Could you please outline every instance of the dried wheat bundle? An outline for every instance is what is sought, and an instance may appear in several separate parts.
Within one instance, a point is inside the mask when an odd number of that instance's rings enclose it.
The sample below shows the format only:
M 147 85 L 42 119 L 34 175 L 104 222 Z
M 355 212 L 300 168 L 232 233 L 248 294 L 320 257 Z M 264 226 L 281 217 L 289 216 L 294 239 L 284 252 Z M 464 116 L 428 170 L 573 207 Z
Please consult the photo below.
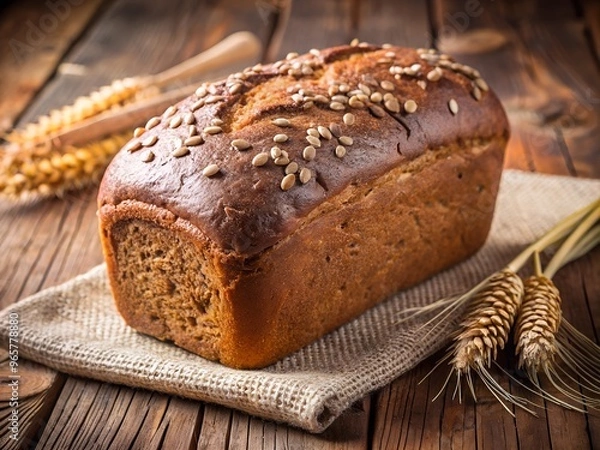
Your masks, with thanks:
M 462 399 L 461 382 L 464 376 L 473 398 L 477 398 L 475 392 L 472 376 L 474 372 L 498 400 L 512 414 L 505 402 L 512 403 L 527 409 L 525 400 L 510 394 L 498 384 L 491 374 L 489 370 L 499 351 L 503 349 L 508 340 L 510 331 L 515 320 L 523 295 L 523 284 L 521 278 L 515 273 L 507 268 L 498 272 L 488 279 L 484 287 L 470 299 L 465 316 L 454 335 L 452 343 L 443 361 L 449 361 L 451 371 L 439 393 L 446 388 L 453 374 L 456 378 L 456 386 L 453 394 Z
M 551 339 L 550 334 L 561 337 L 562 326 L 556 335 L 557 323 L 561 323 L 560 299 L 547 283 L 539 278 L 531 279 L 524 285 L 517 273 L 531 257 L 559 242 L 564 241 L 556 255 L 563 264 L 581 256 L 594 247 L 600 237 L 600 230 L 595 228 L 587 233 L 582 232 L 583 228 L 588 230 L 600 208 L 600 199 L 564 219 L 539 239 L 525 249 L 503 269 L 487 278 L 464 294 L 445 298 L 425 307 L 407 310 L 404 320 L 423 314 L 441 310 L 423 325 L 433 330 L 444 325 L 459 309 L 464 309 L 463 318 L 452 337 L 452 343 L 447 353 L 433 370 L 446 361 L 452 369 L 436 398 L 446 389 L 452 376 L 456 377 L 455 396 L 461 397 L 461 382 L 464 377 L 472 395 L 476 399 L 472 374 L 476 373 L 486 386 L 511 415 L 510 403 L 532 412 L 525 399 L 512 395 L 497 382 L 489 371 L 499 350 L 504 347 L 516 316 L 520 314 L 517 328 L 525 332 L 528 340 L 517 345 L 525 362 L 534 356 L 537 362 L 530 365 L 536 373 L 542 359 L 552 361 L 559 351 L 553 351 L 554 347 L 566 346 L 557 338 Z M 584 369 L 596 375 L 585 386 L 594 391 L 593 383 L 598 381 L 598 367 L 600 359 L 596 350 L 597 346 L 589 340 L 584 341 L 567 326 L 565 330 L 578 339 L 568 339 L 569 345 L 575 345 L 579 352 L 593 355 L 588 358 L 594 364 Z M 533 337 L 530 333 L 540 331 L 535 314 L 544 311 L 547 328 L 541 330 L 542 337 Z M 540 297 L 553 299 L 553 303 L 541 306 Z M 550 262 L 549 270 L 557 270 L 561 264 Z M 521 306 L 521 299 L 528 304 Z M 539 344 L 538 348 L 533 348 L 533 344 Z
M 194 75 L 223 66 L 242 59 L 256 56 L 260 50 L 261 44 L 257 37 L 248 32 L 238 32 L 229 36 L 211 48 L 177 65 L 157 74 L 132 77 L 113 81 L 110 85 L 101 87 L 87 96 L 79 97 L 74 103 L 52 111 L 48 114 L 39 117 L 37 122 L 26 125 L 23 129 L 15 130 L 3 138 L 8 142 L 22 145 L 26 144 L 35 145 L 46 140 L 54 133 L 65 130 L 77 123 L 137 99 L 158 95 L 164 87 Z
M 5 155 L 3 165 L 4 169 L 0 174 L 0 194 L 9 198 L 31 199 L 50 196 L 59 196 L 69 190 L 81 188 L 97 181 L 114 155 L 130 138 L 130 132 L 125 132 L 91 142 L 82 147 L 74 146 L 68 146 L 64 148 L 49 148 L 39 149 L 25 153 L 21 152 Z
M 535 260 L 535 275 L 525 280 L 525 294 L 515 331 L 516 351 L 519 356 L 519 366 L 525 369 L 528 377 L 539 394 L 544 398 L 571 409 L 582 410 L 586 408 L 600 409 L 600 347 L 573 327 L 562 315 L 560 293 L 552 281 L 554 274 L 564 265 L 580 256 L 600 242 L 600 225 L 596 225 L 600 217 L 600 205 L 586 216 L 572 234 L 566 239 L 543 272 L 537 253 Z M 543 387 L 541 377 L 545 378 L 564 398 L 558 398 Z
M 62 108 L 53 110 L 48 114 L 39 117 L 37 122 L 27 124 L 24 128 L 13 131 L 3 138 L 9 142 L 22 145 L 28 144 L 33 145 L 43 141 L 53 133 L 66 129 L 74 124 L 113 108 L 119 107 L 131 101 L 144 90 L 148 87 L 146 78 L 137 77 L 117 80 L 106 86 L 102 87 L 88 95 L 77 98 L 73 104 L 63 106 Z M 149 90 L 149 96 L 155 91 Z
M 112 157 L 130 137 L 130 132 L 124 132 L 142 124 L 150 117 L 159 114 L 162 110 L 194 91 L 188 86 L 161 92 L 162 88 L 190 77 L 234 63 L 254 59 L 260 51 L 261 45 L 259 39 L 250 32 L 239 32 L 231 35 L 207 50 L 161 73 L 118 80 L 93 92 L 87 96 L 78 98 L 74 103 L 53 111 L 30 124 L 3 137 L 7 143 L 0 147 L 0 195 L 15 200 L 24 200 L 63 194 L 67 190 L 79 188 L 97 181 Z

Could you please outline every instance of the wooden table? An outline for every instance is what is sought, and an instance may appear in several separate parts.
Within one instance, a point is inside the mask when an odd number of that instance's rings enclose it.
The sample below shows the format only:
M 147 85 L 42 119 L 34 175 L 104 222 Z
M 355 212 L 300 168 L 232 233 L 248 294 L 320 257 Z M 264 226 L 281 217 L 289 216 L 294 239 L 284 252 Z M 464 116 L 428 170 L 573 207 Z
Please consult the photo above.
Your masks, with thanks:
M 237 30 L 249 30 L 260 36 L 272 57 L 281 58 L 288 52 L 345 43 L 355 37 L 372 42 L 424 47 L 435 45 L 478 69 L 504 102 L 511 119 L 513 131 L 506 160 L 506 167 L 578 177 L 600 177 L 600 4 L 592 0 L 553 2 L 464 0 L 417 2 L 410 1 L 295 0 L 285 31 L 285 9 L 282 14 L 274 5 L 285 8 L 289 1 L 232 1 L 54 0 L 47 2 L 23 0 L 0 6 L 0 131 L 26 122 L 97 87 L 124 76 L 157 72 L 197 53 Z M 482 388 L 480 403 L 452 401 L 449 396 L 431 403 L 445 373 L 437 372 L 423 384 L 417 384 L 436 362 L 433 357 L 394 382 L 357 403 L 321 435 L 313 435 L 218 406 L 64 375 L 31 363 L 24 366 L 22 376 L 31 379 L 21 401 L 21 433 L 31 447 L 40 449 L 91 448 L 237 449 L 241 448 L 390 449 L 394 448 L 565 449 L 600 448 L 600 416 L 567 411 L 551 404 L 537 418 L 517 410 L 515 420 Z M 0 307 L 4 307 L 42 289 L 65 281 L 102 262 L 96 226 L 95 187 L 54 200 L 19 207 L 0 201 Z M 559 272 L 555 282 L 568 295 L 564 303 L 564 315 L 581 331 L 597 342 L 600 335 L 600 248 Z M 8 448 L 6 424 L 0 424 L 0 447 Z M 6 389 L 2 390 L 0 416 L 7 417 Z

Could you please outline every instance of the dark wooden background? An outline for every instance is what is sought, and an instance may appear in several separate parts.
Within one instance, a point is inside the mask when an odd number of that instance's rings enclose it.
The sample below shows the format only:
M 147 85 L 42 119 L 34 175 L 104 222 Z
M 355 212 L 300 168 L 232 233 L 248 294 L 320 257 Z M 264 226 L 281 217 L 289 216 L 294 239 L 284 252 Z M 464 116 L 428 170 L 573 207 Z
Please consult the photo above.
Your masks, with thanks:
M 276 12 L 291 1 L 147 0 L 32 1 L 3 2 L 0 8 L 0 132 L 30 120 L 116 78 L 160 71 L 209 47 L 235 30 L 251 30 L 261 38 L 269 55 L 279 58 L 289 52 L 350 42 L 354 37 L 371 42 L 423 47 L 436 46 L 478 69 L 500 96 L 510 116 L 513 132 L 506 159 L 506 167 L 578 177 L 600 178 L 600 2 L 589 0 L 566 1 L 432 0 L 426 1 L 295 0 L 285 30 L 281 28 L 284 15 Z M 305 449 L 452 449 L 600 449 L 600 416 L 567 411 L 549 403 L 537 418 L 518 410 L 513 418 L 479 386 L 480 403 L 452 401 L 450 393 L 431 403 L 446 373 L 440 370 L 421 384 L 417 383 L 435 365 L 433 357 L 414 370 L 357 403 L 322 435 L 313 435 L 214 405 L 64 375 L 30 362 L 21 366 L 21 431 L 25 448 L 52 449 L 75 448 L 206 449 Z M 102 261 L 96 222 L 95 187 L 57 199 L 19 207 L 0 200 L 0 308 L 86 271 Z M 565 293 L 564 315 L 581 331 L 597 342 L 600 330 L 600 249 L 560 271 L 555 282 Z M 0 372 L 3 382 L 0 393 L 0 448 L 10 448 L 7 433 L 6 349 L 2 349 Z M 502 384 L 521 395 L 530 395 L 502 377 Z M 46 16 L 55 15 L 55 28 Z M 47 19 L 45 32 L 39 27 Z M 62 10 L 48 6 L 62 4 Z

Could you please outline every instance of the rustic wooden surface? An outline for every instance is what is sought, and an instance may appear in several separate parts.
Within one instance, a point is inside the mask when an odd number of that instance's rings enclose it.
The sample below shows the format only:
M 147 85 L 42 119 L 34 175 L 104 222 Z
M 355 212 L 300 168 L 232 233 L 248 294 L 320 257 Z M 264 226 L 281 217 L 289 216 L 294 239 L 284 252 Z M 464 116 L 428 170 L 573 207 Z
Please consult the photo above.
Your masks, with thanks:
M 284 34 L 274 28 L 275 6 L 290 1 L 161 1 L 127 0 L 76 2 L 54 0 L 70 7 L 60 18 L 46 3 L 29 0 L 0 5 L 0 131 L 27 121 L 118 77 L 161 71 L 211 45 L 236 30 L 251 30 L 267 43 L 273 38 L 282 45 L 269 48 L 269 53 L 281 58 L 289 51 L 303 51 L 350 41 L 353 37 L 373 42 L 415 46 L 436 46 L 455 55 L 459 60 L 477 67 L 500 96 L 510 116 L 513 132 L 506 160 L 507 167 L 579 177 L 600 178 L 600 8 L 596 0 L 568 2 L 431 0 L 427 2 L 336 0 L 296 0 Z M 513 420 L 485 390 L 479 389 L 480 403 L 453 401 L 450 393 L 431 403 L 446 375 L 442 370 L 418 384 L 435 363 L 435 356 L 382 389 L 356 403 L 322 435 L 313 435 L 218 406 L 67 376 L 32 363 L 24 363 L 21 426 L 22 448 L 254 449 L 258 448 L 371 449 L 447 448 L 478 449 L 530 448 L 577 449 L 600 448 L 600 416 L 566 411 L 550 404 L 537 418 L 517 410 Z M 19 207 L 0 201 L 0 305 L 4 307 L 40 290 L 72 278 L 102 261 L 96 226 L 95 188 L 53 200 Z M 600 330 L 600 248 L 557 274 L 556 283 L 569 296 L 564 303 L 564 315 L 581 331 L 598 342 Z M 0 448 L 10 448 L 4 421 L 8 413 L 6 384 L 0 392 Z M 27 32 L 49 14 L 56 14 L 57 27 L 46 27 L 39 39 L 28 39 Z M 7 380 L 6 351 L 0 353 L 0 378 Z M 510 388 L 520 395 L 529 395 L 513 384 Z M 15 54 L 15 40 L 26 46 Z

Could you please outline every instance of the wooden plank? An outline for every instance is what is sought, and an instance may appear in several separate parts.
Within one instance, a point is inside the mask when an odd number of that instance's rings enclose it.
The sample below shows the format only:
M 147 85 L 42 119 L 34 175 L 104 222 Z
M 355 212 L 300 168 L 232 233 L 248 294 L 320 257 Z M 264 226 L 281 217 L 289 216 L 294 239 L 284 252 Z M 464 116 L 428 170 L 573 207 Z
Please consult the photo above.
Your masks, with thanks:
M 535 15 L 536 7 L 523 16 L 524 3 L 507 4 L 487 3 L 471 15 L 465 9 L 465 3 L 457 1 L 445 2 L 436 2 L 437 28 L 442 30 L 438 43 L 444 50 L 455 54 L 459 60 L 478 68 L 503 101 L 510 117 L 514 135 L 525 145 L 509 143 L 507 162 L 508 167 L 526 168 L 524 162 L 528 160 L 533 169 L 542 172 L 589 176 L 598 176 L 597 150 L 597 128 L 600 112 L 587 98 L 594 98 L 598 89 L 598 72 L 589 47 L 585 41 L 581 25 L 568 5 L 561 13 L 553 12 L 550 19 L 541 19 Z M 562 20 L 553 20 L 555 13 Z
M 396 2 L 380 0 L 369 2 L 362 1 L 326 2 L 311 0 L 310 1 L 294 2 L 286 36 L 283 42 L 279 57 L 283 57 L 289 52 L 305 52 L 312 48 L 321 48 L 349 43 L 354 38 L 377 44 L 389 43 L 408 46 L 429 46 L 431 42 L 429 27 L 427 6 L 425 2 Z M 351 18 L 356 9 L 356 22 Z
M 159 449 L 164 448 L 189 448 L 195 440 L 195 432 L 202 413 L 202 405 L 198 402 L 181 399 L 147 391 L 124 388 L 115 385 L 70 377 L 36 447 L 40 449 L 63 448 L 125 448 Z
M 451 36 L 450 44 L 458 51 L 459 59 L 479 69 L 507 106 L 513 130 L 506 166 L 541 172 L 577 175 L 598 176 L 598 147 L 593 141 L 600 115 L 585 99 L 584 93 L 598 84 L 597 70 L 589 49 L 582 38 L 581 27 L 571 5 L 567 4 L 559 11 L 547 11 L 540 16 L 536 2 L 517 2 L 509 4 L 484 3 L 482 13 L 465 21 L 466 27 L 458 37 Z M 589 417 L 551 405 L 536 419 L 521 411 L 516 411 L 517 436 L 510 430 L 515 426 L 508 415 L 500 410 L 490 411 L 494 400 L 488 397 L 489 403 L 477 403 L 477 438 L 478 446 L 531 448 L 530 443 L 537 448 L 590 448 L 590 441 L 581 436 L 589 425 Z M 437 2 L 438 28 L 440 17 L 464 18 L 464 2 Z M 487 37 L 491 43 L 493 37 L 504 37 L 505 43 L 495 48 L 470 50 L 478 41 L 478 32 Z M 535 400 L 534 396 L 511 384 L 510 389 L 517 394 Z M 561 433 L 560 424 L 568 423 L 573 433 Z M 584 152 L 577 153 L 572 142 L 579 143 Z M 578 299 L 577 304 L 584 309 L 586 303 L 583 299 Z M 577 285 L 576 279 L 566 285 Z M 578 316 L 587 317 L 582 310 Z M 584 66 L 579 74 L 579 65 Z
M 550 122 L 557 132 L 557 136 L 564 146 L 573 167 L 572 171 L 578 176 L 589 177 L 600 177 L 599 155 L 600 151 L 600 126 L 600 71 L 594 61 L 594 54 L 585 35 L 583 24 L 578 20 L 560 20 L 551 24 L 533 22 L 522 26 L 522 34 L 527 46 L 536 49 L 536 53 L 546 67 L 552 70 L 552 75 L 557 82 L 568 87 L 570 91 L 561 95 L 562 106 L 556 117 L 551 118 Z
M 0 378 L 2 382 L 0 386 L 0 418 L 5 425 L 0 430 L 0 448 L 8 450 L 28 447 L 37 440 L 37 432 L 42 429 L 46 422 L 53 404 L 64 383 L 64 376 L 44 366 L 20 358 L 17 373 L 13 372 L 8 365 L 8 352 L 2 348 L 0 352 Z M 13 397 L 13 390 L 10 385 L 15 379 L 18 383 L 16 393 L 18 397 Z M 18 430 L 11 428 L 13 414 L 18 422 Z M 18 379 L 11 377 L 18 374 Z
M 564 268 L 556 274 L 554 281 L 561 292 L 564 317 L 577 329 L 593 341 L 600 345 L 600 309 L 597 301 L 600 290 L 600 283 L 597 275 L 600 268 L 600 247 L 597 247 L 594 251 L 577 261 Z M 580 420 L 581 414 L 571 411 L 566 411 L 555 406 L 552 406 L 554 414 L 549 423 L 551 437 L 556 449 L 563 445 L 566 449 L 570 445 L 574 448 L 596 448 L 592 444 L 592 438 L 598 444 L 600 436 L 600 421 L 597 414 L 586 415 L 585 421 Z M 565 431 L 561 423 L 569 423 L 569 430 Z M 569 422 L 560 422 L 564 420 Z
M 77 40 L 103 4 L 104 0 L 94 0 L 72 4 L 67 0 L 55 0 L 47 2 L 40 2 L 33 0 L 25 0 L 11 3 L 5 7 L 0 16 L 0 71 L 2 75 L 0 82 L 0 134 L 12 127 L 15 121 L 52 74 L 63 57 L 73 43 Z
M 11 238 L 0 240 L 0 251 L 8 256 L 0 261 L 0 289 L 1 295 L 0 306 L 4 307 L 43 288 L 66 280 L 100 263 L 102 258 L 97 235 L 91 231 L 98 227 L 95 215 L 95 189 L 89 189 L 68 200 L 53 200 L 24 208 L 10 207 L 6 203 L 2 216 L 8 220 L 0 220 L 0 230 Z M 72 268 L 73 272 L 65 272 L 64 268 Z
M 584 0 L 581 5 L 587 30 L 586 33 L 595 52 L 596 60 L 600 62 L 600 4 L 594 0 Z
M 53 109 L 73 102 L 78 96 L 87 95 L 97 88 L 124 77 L 157 73 L 193 56 L 216 43 L 231 33 L 244 29 L 257 30 L 260 19 L 257 12 L 249 14 L 249 6 L 243 7 L 239 0 L 232 0 L 214 3 L 192 4 L 182 1 L 148 3 L 141 0 L 114 1 L 114 3 L 86 34 L 86 39 L 74 46 L 64 63 L 71 69 L 61 72 L 46 85 L 43 91 L 23 116 L 20 124 L 31 121 Z M 246 60 L 227 68 L 207 73 L 206 77 L 214 79 L 257 62 Z

